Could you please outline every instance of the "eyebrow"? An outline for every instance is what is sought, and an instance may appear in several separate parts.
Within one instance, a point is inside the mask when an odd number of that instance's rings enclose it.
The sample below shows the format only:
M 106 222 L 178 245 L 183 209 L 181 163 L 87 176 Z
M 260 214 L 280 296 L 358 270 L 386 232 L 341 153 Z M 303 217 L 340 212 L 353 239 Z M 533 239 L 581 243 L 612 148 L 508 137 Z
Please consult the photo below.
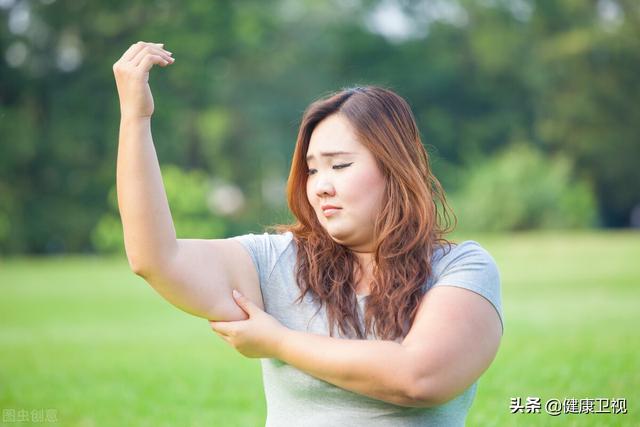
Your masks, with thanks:
M 343 151 L 334 151 L 330 152 L 322 152 L 320 153 L 321 157 L 333 157 L 339 155 L 351 155 L 355 154 L 355 153 Z M 314 159 L 314 155 L 309 155 L 306 157 L 306 161 L 308 162 Z

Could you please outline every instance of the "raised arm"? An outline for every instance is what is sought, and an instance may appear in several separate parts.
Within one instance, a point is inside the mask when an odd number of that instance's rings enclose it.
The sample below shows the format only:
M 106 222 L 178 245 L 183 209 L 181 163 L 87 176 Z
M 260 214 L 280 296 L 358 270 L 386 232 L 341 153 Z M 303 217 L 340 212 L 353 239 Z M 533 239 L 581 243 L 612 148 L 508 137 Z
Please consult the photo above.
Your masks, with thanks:
M 120 100 L 121 116 L 117 162 L 117 190 L 119 210 L 123 224 L 125 247 L 130 266 L 137 273 L 144 273 L 165 262 L 167 258 L 174 256 L 177 249 L 176 235 L 151 134 L 151 119 L 154 109 L 153 100 L 148 82 L 149 72 L 153 65 L 166 66 L 174 62 L 170 55 L 160 45 L 140 42 L 131 46 L 113 67 Z
M 249 256 L 239 243 L 227 240 L 177 239 L 151 134 L 151 119 L 154 109 L 154 103 L 148 81 L 150 71 L 154 65 L 165 67 L 174 62 L 170 52 L 166 51 L 161 44 L 138 42 L 130 47 L 113 66 L 120 102 L 121 116 L 117 164 L 117 189 L 119 210 L 123 226 L 126 253 L 131 269 L 146 280 L 159 293 L 172 304 L 185 311 L 200 317 L 218 320 L 240 320 L 246 318 L 245 314 L 233 301 L 231 294 L 232 287 L 238 288 L 259 306 L 263 306 L 256 271 Z

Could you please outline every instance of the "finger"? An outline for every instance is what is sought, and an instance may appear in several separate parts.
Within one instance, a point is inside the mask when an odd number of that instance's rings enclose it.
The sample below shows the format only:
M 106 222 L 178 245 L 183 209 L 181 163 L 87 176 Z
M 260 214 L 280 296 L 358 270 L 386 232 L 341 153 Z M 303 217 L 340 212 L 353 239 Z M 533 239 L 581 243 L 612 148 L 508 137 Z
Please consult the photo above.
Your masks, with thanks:
M 170 62 L 163 58 L 157 55 L 147 55 L 142 61 L 138 68 L 144 72 L 148 72 L 154 65 L 158 65 L 164 67 L 170 64 Z
M 230 325 L 230 322 L 210 322 L 211 327 L 216 333 L 220 333 L 226 335 L 230 335 L 234 332 L 234 328 L 233 325 Z
M 139 66 L 144 58 L 149 55 L 156 55 L 160 56 L 169 62 L 171 62 L 172 58 L 170 52 L 166 51 L 163 49 L 156 46 L 150 45 L 145 46 L 139 51 L 135 55 L 130 62 L 133 66 Z
M 222 334 L 217 334 L 218 336 L 228 344 L 231 346 L 233 346 L 233 344 L 230 339 L 230 338 Z
M 232 294 L 234 298 L 237 303 L 247 314 L 251 314 L 253 311 L 255 306 L 252 301 L 251 301 L 247 298 L 241 293 L 237 290 L 233 288 L 232 293 Z
M 229 339 L 230 338 L 225 335 L 221 333 L 214 331 L 214 333 L 224 340 L 228 342 Z
M 138 53 L 148 45 L 157 46 L 163 49 L 164 43 L 150 43 L 139 41 L 131 46 L 125 53 L 122 58 L 126 61 L 131 61 L 136 55 Z
M 136 55 L 129 63 L 135 66 L 140 66 L 145 58 L 150 55 L 155 55 L 159 56 L 169 63 L 173 62 L 173 59 L 170 54 L 162 49 L 155 47 L 151 46 L 147 46 L 140 51 Z
M 129 47 L 129 49 L 123 54 L 122 59 L 125 61 L 131 61 L 136 54 L 147 45 L 143 42 L 137 42 Z

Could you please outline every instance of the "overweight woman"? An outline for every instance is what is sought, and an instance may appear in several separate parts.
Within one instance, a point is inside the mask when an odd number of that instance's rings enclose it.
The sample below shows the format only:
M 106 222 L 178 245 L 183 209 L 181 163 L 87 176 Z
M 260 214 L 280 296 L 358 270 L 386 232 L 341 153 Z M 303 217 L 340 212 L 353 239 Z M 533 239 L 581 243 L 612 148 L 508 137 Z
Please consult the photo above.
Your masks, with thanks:
M 182 310 L 209 320 L 214 332 L 246 357 L 261 358 L 267 408 L 267 426 L 462 426 L 476 393 L 478 380 L 495 358 L 503 332 L 499 272 L 491 255 L 473 240 L 455 244 L 447 240 L 451 216 L 442 188 L 432 173 L 409 105 L 390 90 L 374 87 L 359 87 L 340 91 L 311 104 L 303 115 L 293 155 L 287 190 L 288 203 L 296 222 L 274 228 L 271 234 L 237 236 L 229 239 L 177 239 L 151 135 L 150 121 L 155 107 L 147 79 L 153 66 L 167 67 L 175 61 L 162 44 L 140 42 L 131 46 L 113 66 L 120 100 L 121 114 L 117 167 L 117 190 L 127 257 L 132 270 L 147 281 L 164 298 Z

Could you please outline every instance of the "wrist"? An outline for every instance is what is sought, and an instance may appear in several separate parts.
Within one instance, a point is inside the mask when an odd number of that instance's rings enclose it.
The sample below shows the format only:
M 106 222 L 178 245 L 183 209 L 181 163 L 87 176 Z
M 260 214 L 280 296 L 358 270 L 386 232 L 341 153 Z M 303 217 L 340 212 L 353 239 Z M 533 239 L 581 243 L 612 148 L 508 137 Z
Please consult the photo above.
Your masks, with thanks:
M 151 116 L 137 115 L 136 114 L 122 113 L 120 119 L 121 123 L 149 123 L 151 120 Z
M 286 355 L 286 343 L 294 339 L 293 335 L 296 332 L 284 326 L 282 326 L 275 344 L 274 349 L 274 353 L 273 357 L 282 361 L 285 361 Z

